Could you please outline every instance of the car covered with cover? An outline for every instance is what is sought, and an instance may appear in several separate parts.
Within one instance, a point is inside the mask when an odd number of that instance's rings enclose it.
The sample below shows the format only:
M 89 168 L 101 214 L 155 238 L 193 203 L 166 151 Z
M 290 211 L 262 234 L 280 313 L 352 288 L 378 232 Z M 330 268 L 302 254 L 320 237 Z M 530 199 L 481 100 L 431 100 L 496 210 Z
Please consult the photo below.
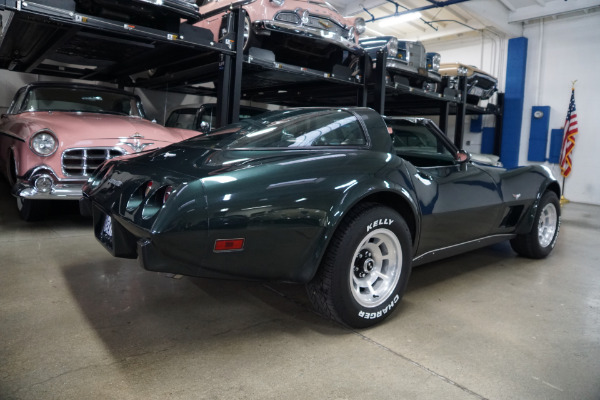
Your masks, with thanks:
M 398 305 L 414 266 L 507 239 L 518 254 L 538 259 L 548 256 L 556 243 L 560 222 L 559 185 L 547 167 L 534 165 L 509 170 L 471 161 L 468 154 L 460 150 L 428 119 L 391 120 L 389 127 L 374 109 L 359 108 L 302 108 L 273 111 L 155 151 L 112 159 L 104 163 L 86 184 L 80 206 L 93 214 L 94 234 L 101 244 L 115 257 L 136 258 L 146 270 L 203 277 L 276 280 L 306 284 L 309 298 L 320 313 L 353 327 L 367 327 L 387 318 Z

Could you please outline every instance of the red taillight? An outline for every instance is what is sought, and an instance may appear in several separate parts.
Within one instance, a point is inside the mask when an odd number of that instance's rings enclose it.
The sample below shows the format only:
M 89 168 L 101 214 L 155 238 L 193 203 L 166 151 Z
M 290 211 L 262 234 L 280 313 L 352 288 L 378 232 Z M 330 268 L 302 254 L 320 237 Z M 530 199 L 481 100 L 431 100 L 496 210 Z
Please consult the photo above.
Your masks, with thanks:
M 238 239 L 220 239 L 215 241 L 214 252 L 226 251 L 236 251 L 243 250 L 245 239 L 240 238 Z
M 165 189 L 163 197 L 163 203 L 164 205 L 170 196 L 173 190 L 173 187 L 171 186 L 167 186 Z
M 144 193 L 144 197 L 148 197 L 148 195 L 152 189 L 153 183 L 154 182 L 150 181 L 146 184 L 146 187 Z

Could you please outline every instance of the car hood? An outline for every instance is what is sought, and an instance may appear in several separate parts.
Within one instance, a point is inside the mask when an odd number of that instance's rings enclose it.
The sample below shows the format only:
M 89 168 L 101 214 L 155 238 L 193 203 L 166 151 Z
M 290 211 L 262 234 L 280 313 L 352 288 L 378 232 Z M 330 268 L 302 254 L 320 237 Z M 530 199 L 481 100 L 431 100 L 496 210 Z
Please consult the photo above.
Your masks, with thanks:
M 199 133 L 190 130 L 188 136 L 184 135 L 185 130 L 168 128 L 138 117 L 119 115 L 77 112 L 31 112 L 19 115 L 20 123 L 28 126 L 31 134 L 41 129 L 50 129 L 58 136 L 60 141 L 70 141 L 69 136 L 74 140 L 86 140 L 120 138 L 140 135 L 145 139 L 161 142 L 170 143 L 188 138 Z
M 440 64 L 439 73 L 443 76 L 458 76 L 458 69 L 462 68 L 466 69 L 466 73 L 469 77 L 475 74 L 486 75 L 492 80 L 496 80 L 496 78 L 484 71 L 474 66 L 456 62 L 454 63 L 444 63 Z

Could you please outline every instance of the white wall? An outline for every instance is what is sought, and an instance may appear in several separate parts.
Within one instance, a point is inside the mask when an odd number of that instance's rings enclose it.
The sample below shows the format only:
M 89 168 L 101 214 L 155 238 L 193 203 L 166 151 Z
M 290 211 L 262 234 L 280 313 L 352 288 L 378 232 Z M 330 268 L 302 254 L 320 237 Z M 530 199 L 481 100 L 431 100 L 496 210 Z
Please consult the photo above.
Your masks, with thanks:
M 524 36 L 528 38 L 528 54 L 524 106 L 524 113 L 519 160 L 521 164 L 527 163 L 527 155 L 530 125 L 531 106 L 551 106 L 550 129 L 562 128 L 565 120 L 570 98 L 571 82 L 577 80 L 575 87 L 575 95 L 579 128 L 575 148 L 572 154 L 573 169 L 566 181 L 564 196 L 571 201 L 594 204 L 600 204 L 600 179 L 597 175 L 600 171 L 598 160 L 600 152 L 600 12 L 527 24 L 524 30 Z M 553 170 L 559 177 L 560 169 L 553 163 Z M 540 83 L 538 87 L 538 76 Z
M 598 98 L 600 94 L 600 11 L 587 14 L 567 16 L 528 23 L 523 26 L 523 36 L 528 39 L 526 82 L 519 159 L 519 165 L 533 164 L 527 161 L 532 106 L 551 106 L 550 130 L 562 128 L 567 111 L 570 97 L 571 82 L 577 80 L 575 91 L 579 128 L 573 157 L 573 171 L 566 180 L 565 197 L 572 201 L 600 205 L 600 179 L 595 176 L 600 170 L 597 160 L 600 154 L 600 111 Z M 479 32 L 460 38 L 424 42 L 427 50 L 440 52 L 443 63 L 456 61 L 477 66 L 499 77 L 499 90 L 503 92 L 505 83 L 507 39 L 500 39 L 489 33 L 482 36 Z M 472 144 L 464 147 L 469 151 L 477 153 L 480 142 L 477 134 L 467 133 L 464 139 Z M 558 165 L 545 163 L 551 167 L 562 184 Z M 493 126 L 493 121 L 486 117 L 483 126 Z M 548 138 L 548 150 L 550 143 L 550 132 Z M 464 132 L 468 132 L 467 124 Z
M 440 52 L 442 63 L 460 62 L 469 65 L 473 65 L 497 77 L 499 81 L 498 85 L 499 91 L 504 92 L 507 40 L 491 32 L 474 31 L 469 34 L 465 34 L 449 39 L 424 41 L 427 51 Z M 470 115 L 465 119 L 464 138 L 464 149 L 473 153 L 481 153 L 482 132 L 470 133 Z M 483 127 L 493 127 L 495 123 L 495 117 L 487 114 L 483 119 Z M 450 117 L 447 135 L 451 138 L 454 138 L 454 118 Z M 495 96 L 491 100 L 492 104 L 496 102 Z M 481 102 L 482 107 L 488 102 Z M 437 117 L 432 116 L 433 120 L 437 121 Z

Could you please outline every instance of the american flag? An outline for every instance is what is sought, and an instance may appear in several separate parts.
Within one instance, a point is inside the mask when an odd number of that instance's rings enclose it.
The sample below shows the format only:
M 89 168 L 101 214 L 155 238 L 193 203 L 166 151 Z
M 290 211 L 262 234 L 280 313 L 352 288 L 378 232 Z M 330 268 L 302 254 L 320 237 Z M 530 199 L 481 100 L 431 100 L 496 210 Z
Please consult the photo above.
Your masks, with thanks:
M 562 176 L 566 178 L 570 173 L 572 169 L 572 163 L 571 154 L 575 145 L 575 136 L 578 132 L 578 127 L 574 93 L 574 86 L 572 90 L 569 107 L 564 127 L 564 132 L 561 153 L 559 162 Z

